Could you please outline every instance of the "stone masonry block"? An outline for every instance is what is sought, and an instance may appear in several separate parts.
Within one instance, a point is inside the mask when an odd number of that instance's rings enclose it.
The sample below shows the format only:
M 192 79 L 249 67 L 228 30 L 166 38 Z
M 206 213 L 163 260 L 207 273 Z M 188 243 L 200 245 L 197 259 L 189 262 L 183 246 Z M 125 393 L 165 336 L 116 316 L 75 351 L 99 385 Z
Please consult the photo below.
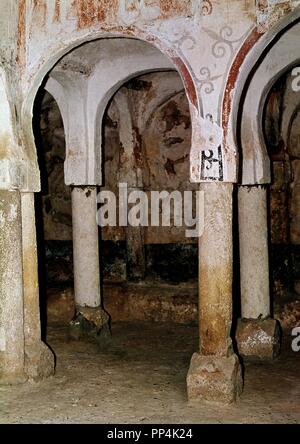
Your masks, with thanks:
M 235 402 L 238 397 L 241 393 L 243 384 L 240 363 L 238 357 L 234 354 L 228 357 L 206 356 L 195 353 L 192 357 L 187 379 L 187 383 L 188 397 L 189 401 L 208 401 L 226 404 Z
M 278 321 L 271 319 L 239 319 L 236 334 L 236 339 L 239 353 L 243 358 L 255 360 L 273 359 L 279 355 L 280 349 L 280 325 Z

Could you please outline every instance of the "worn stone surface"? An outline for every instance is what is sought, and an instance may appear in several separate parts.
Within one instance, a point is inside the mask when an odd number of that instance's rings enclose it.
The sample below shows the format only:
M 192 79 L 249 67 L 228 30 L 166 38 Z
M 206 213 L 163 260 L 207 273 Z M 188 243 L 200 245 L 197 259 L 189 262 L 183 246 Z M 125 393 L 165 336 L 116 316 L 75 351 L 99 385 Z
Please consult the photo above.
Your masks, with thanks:
M 205 214 L 203 235 L 199 239 L 199 307 L 200 351 L 202 355 L 226 356 L 231 348 L 231 340 L 230 333 L 232 322 L 232 284 L 233 268 L 232 257 L 233 253 L 232 240 L 232 184 L 218 183 L 202 184 L 201 189 L 204 193 Z
M 140 322 L 131 323 L 121 322 L 112 326 L 113 344 L 107 349 L 100 348 L 97 341 L 69 341 L 68 326 L 49 327 L 47 340 L 56 353 L 57 359 L 57 367 L 55 376 L 37 384 L 23 384 L 16 387 L 1 387 L 0 406 L 0 423 L 27 424 L 83 424 L 126 424 L 130 430 L 131 424 L 243 424 L 299 424 L 300 414 L 299 353 L 292 352 L 290 335 L 286 337 L 286 346 L 279 360 L 260 363 L 247 363 L 245 370 L 244 391 L 236 404 L 222 405 L 205 402 L 195 402 L 187 403 L 186 380 L 191 354 L 198 348 L 198 328 L 194 326 Z
M 54 373 L 54 354 L 41 340 L 40 312 L 38 276 L 38 265 L 36 239 L 35 212 L 34 205 L 34 197 L 33 193 L 22 193 L 21 198 L 22 228 L 23 266 L 23 292 L 24 314 L 24 329 L 25 351 L 25 370 L 28 377 L 35 380 L 50 376 Z
M 278 308 L 277 308 L 276 312 L 276 316 L 280 323 L 282 329 L 289 332 L 294 329 L 292 328 L 299 327 L 300 327 L 300 301 L 298 296 L 298 300 L 293 301 L 289 302 Z
M 41 340 L 39 305 L 39 297 L 37 271 L 33 195 L 29 193 L 21 196 L 19 192 L 10 192 L 0 191 L 0 227 L 1 231 L 0 242 L 1 255 L 0 268 L 1 279 L 0 296 L 0 311 L 1 315 L 0 324 L 0 383 L 13 383 L 24 382 L 27 378 L 37 380 L 53 374 L 54 368 L 54 357 L 52 352 Z M 1 265 L 6 267 L 1 274 Z
M 227 357 L 205 356 L 195 353 L 192 357 L 187 379 L 188 400 L 193 401 L 209 401 L 228 404 L 236 401 L 242 391 L 242 381 L 241 366 L 239 362 L 238 357 L 234 355 Z
M 25 350 L 26 368 L 25 366 L 27 376 L 29 380 L 38 381 L 45 378 L 52 376 L 54 374 L 55 366 L 54 355 L 51 349 L 44 343 L 41 341 L 37 344 L 28 345 Z
M 150 278 L 156 281 L 172 284 L 179 284 L 191 281 L 196 284 L 198 273 L 198 244 L 176 243 L 159 244 L 145 244 L 146 279 Z M 73 265 L 72 242 L 66 241 L 47 241 L 45 246 L 46 252 L 46 270 L 47 284 L 48 288 L 59 288 L 63 289 L 73 285 Z M 105 241 L 101 240 L 100 259 L 102 266 L 102 274 L 104 282 L 111 283 L 124 283 L 127 278 L 126 261 L 127 263 L 126 241 Z
M 73 249 L 74 279 L 75 299 L 77 306 L 98 307 L 101 303 L 100 274 L 99 249 L 99 238 L 97 220 L 97 187 L 74 187 L 72 191 Z
M 280 351 L 280 342 L 281 338 L 279 321 L 272 319 L 239 319 L 236 334 L 236 340 L 239 354 L 246 359 L 255 359 L 260 360 L 269 359 L 273 359 L 277 357 Z
M 267 203 L 267 191 L 265 187 L 257 186 L 252 187 L 239 187 L 238 196 L 239 230 L 240 264 L 241 294 L 241 309 L 242 317 L 247 318 L 254 318 L 265 317 L 270 315 L 269 265 L 268 236 Z
M 76 306 L 76 312 L 75 317 L 71 320 L 70 325 L 70 336 L 74 339 L 81 339 L 86 336 L 101 336 L 100 340 L 104 337 L 106 339 L 110 332 L 109 325 L 110 318 L 107 312 L 103 308 L 99 307 L 89 308 L 91 307 L 82 307 Z
M 197 323 L 198 317 L 198 293 L 197 285 L 182 284 L 178 287 L 159 282 L 148 281 L 137 284 L 107 284 L 103 286 L 103 300 L 105 309 L 111 318 L 112 322 L 137 320 L 155 322 L 171 322 L 181 324 Z M 49 323 L 54 324 L 60 324 L 68 325 L 74 316 L 75 310 L 74 291 L 70 289 L 58 290 L 60 289 L 52 289 L 48 291 L 47 304 L 47 318 Z
M 48 322 L 53 323 L 57 323 L 68 324 L 74 318 L 75 312 L 75 305 L 74 290 L 70 288 L 66 289 L 48 289 L 47 294 L 47 318 Z
M 25 354 L 24 315 L 22 255 L 22 236 L 21 213 L 21 197 L 18 191 L 11 192 L 2 190 L 0 193 L 0 383 L 11 383 L 24 382 L 27 378 L 25 371 Z
M 288 162 L 273 162 L 273 182 L 270 188 L 270 200 L 269 204 L 270 212 L 270 230 L 271 242 L 274 244 L 287 244 L 289 241 L 289 201 L 290 167 Z

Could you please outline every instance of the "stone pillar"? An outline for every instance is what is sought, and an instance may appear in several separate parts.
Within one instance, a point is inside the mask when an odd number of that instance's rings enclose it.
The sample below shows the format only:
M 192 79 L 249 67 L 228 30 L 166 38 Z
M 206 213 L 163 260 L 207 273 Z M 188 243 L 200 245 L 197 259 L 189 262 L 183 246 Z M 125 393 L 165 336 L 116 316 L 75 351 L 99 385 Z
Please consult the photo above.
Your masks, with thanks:
M 242 381 L 240 364 L 238 358 L 233 352 L 230 334 L 232 319 L 232 249 L 232 184 L 218 182 L 201 184 L 201 189 L 204 193 L 204 219 L 205 223 L 203 235 L 199 238 L 199 319 L 200 341 L 200 352 L 193 355 L 187 379 L 188 394 L 189 400 L 205 400 L 229 403 L 235 401 L 242 389 Z
M 24 382 L 27 378 L 25 371 L 25 351 L 23 293 L 22 250 L 21 196 L 19 191 L 1 191 L 0 192 L 0 383 L 15 383 Z
M 121 150 L 120 151 L 120 159 L 118 175 L 119 183 L 126 183 L 128 188 L 128 194 L 135 191 L 138 192 L 143 190 L 143 169 L 142 138 L 139 132 L 139 123 L 134 121 L 138 114 L 137 105 L 132 99 L 131 94 L 125 89 L 119 91 L 115 98 L 115 102 L 117 106 L 119 114 L 119 134 Z M 145 278 L 146 269 L 144 239 L 144 227 L 140 226 L 132 226 L 128 225 L 125 229 L 127 261 L 126 266 L 127 279 L 130 281 L 139 281 Z
M 72 202 L 73 247 L 74 279 L 75 300 L 76 308 L 76 316 L 71 322 L 71 336 L 77 339 L 86 333 L 99 333 L 108 322 L 108 316 L 101 307 L 100 271 L 98 227 L 96 218 L 97 214 L 97 186 L 77 186 L 72 188 Z
M 236 337 L 239 351 L 242 356 L 254 358 L 272 358 L 278 355 L 280 342 L 278 322 L 270 318 L 270 313 L 269 261 L 268 250 L 267 192 L 266 186 L 240 186 L 238 193 L 239 233 L 240 257 L 241 301 L 241 312 L 242 318 L 238 323 L 237 333 Z
M 23 267 L 24 316 L 25 361 L 25 370 L 29 378 L 35 380 L 52 375 L 54 372 L 54 356 L 50 349 L 41 340 L 39 295 L 38 276 L 38 270 L 36 234 L 34 198 L 34 193 L 21 193 L 22 226 Z
M 144 236 L 143 227 L 136 227 L 126 226 L 126 242 L 127 264 L 127 279 L 130 281 L 139 281 L 145 279 L 145 274 L 146 266 L 145 259 Z

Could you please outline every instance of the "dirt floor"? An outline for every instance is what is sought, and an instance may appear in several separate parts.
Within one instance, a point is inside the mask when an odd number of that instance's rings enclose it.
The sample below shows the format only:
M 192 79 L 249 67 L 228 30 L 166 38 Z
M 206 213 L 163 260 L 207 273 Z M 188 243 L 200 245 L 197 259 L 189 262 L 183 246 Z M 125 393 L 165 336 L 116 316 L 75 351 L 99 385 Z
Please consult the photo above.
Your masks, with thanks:
M 95 341 L 88 340 L 77 342 L 68 340 L 68 328 L 56 325 L 48 328 L 48 342 L 55 351 L 57 358 L 56 376 L 39 383 L 28 383 L 18 386 L 0 387 L 0 423 L 170 423 L 174 424 L 191 423 L 300 423 L 300 353 L 290 351 L 291 338 L 287 338 L 283 353 L 279 359 L 270 363 L 247 365 L 245 369 L 245 385 L 243 395 L 237 404 L 224 407 L 208 404 L 188 405 L 186 397 L 185 379 L 191 355 L 197 348 L 197 328 L 193 326 L 144 322 L 118 323 L 113 326 L 113 339 L 111 344 L 103 346 Z

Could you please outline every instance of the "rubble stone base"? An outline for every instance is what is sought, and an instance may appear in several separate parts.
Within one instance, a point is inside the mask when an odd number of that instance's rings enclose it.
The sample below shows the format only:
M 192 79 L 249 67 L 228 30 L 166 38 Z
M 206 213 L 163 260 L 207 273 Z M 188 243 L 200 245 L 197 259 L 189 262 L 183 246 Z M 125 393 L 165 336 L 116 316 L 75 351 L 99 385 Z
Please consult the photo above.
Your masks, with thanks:
M 239 354 L 244 358 L 250 360 L 269 360 L 276 358 L 280 352 L 280 341 L 281 337 L 280 330 L 280 325 L 278 321 L 269 318 L 267 319 L 239 319 L 236 334 L 236 338 Z
M 238 357 L 234 354 L 228 357 L 206 356 L 195 353 L 192 357 L 187 379 L 187 388 L 189 401 L 207 401 L 228 404 L 236 401 L 242 391 L 243 384 L 240 363 Z
M 70 327 L 69 331 L 71 339 L 79 340 L 85 337 L 92 337 L 99 338 L 104 341 L 111 337 L 109 324 L 110 318 L 103 308 L 99 307 L 94 308 L 86 307 L 80 307 L 76 306 L 76 314 L 70 323 Z

